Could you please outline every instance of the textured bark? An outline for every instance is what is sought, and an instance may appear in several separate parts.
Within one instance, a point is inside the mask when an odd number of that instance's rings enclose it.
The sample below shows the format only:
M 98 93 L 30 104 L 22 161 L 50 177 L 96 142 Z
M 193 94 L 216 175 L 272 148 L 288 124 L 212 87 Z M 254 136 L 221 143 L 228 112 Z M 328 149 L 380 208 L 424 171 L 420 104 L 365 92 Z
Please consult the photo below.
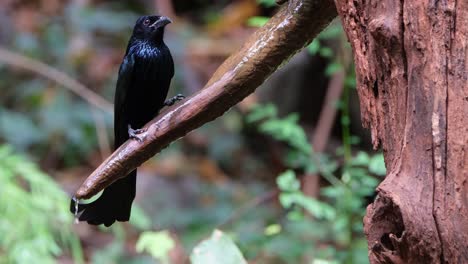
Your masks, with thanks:
M 388 175 L 379 187 L 376 201 L 368 207 L 364 222 L 369 248 L 370 263 L 468 263 L 468 128 L 468 75 L 467 71 L 468 51 L 468 0 L 414 0 L 410 1 L 378 0 L 335 0 L 336 6 L 354 53 L 363 125 L 371 129 L 374 148 L 380 144 L 383 148 Z

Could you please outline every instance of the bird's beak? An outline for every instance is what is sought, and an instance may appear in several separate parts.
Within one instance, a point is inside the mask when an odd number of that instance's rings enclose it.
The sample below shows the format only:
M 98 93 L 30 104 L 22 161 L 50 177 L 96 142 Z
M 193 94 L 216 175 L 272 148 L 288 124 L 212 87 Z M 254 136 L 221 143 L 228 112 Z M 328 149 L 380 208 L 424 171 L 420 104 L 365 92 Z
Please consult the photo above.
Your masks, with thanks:
M 167 17 L 162 16 L 149 27 L 154 28 L 158 28 L 166 26 L 167 24 L 172 23 L 172 20 Z

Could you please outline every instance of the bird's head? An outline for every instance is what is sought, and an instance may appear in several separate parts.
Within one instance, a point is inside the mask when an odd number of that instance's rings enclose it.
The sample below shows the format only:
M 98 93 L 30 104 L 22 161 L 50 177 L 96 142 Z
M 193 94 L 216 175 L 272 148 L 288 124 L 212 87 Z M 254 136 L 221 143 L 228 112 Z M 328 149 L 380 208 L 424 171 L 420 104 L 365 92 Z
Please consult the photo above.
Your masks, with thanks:
M 133 32 L 133 36 L 138 39 L 143 40 L 147 40 L 157 44 L 163 42 L 164 29 L 166 25 L 172 22 L 168 17 L 152 15 L 153 16 L 143 16 L 139 18 L 136 22 Z

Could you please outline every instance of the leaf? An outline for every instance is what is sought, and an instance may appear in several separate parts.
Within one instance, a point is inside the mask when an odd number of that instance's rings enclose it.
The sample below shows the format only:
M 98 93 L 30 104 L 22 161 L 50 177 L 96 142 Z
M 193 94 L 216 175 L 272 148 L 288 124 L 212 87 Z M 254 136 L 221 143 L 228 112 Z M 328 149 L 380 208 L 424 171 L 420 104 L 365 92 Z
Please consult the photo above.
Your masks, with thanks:
M 339 71 L 343 69 L 342 65 L 341 64 L 337 62 L 333 62 L 333 63 L 328 64 L 325 70 L 325 72 L 326 76 L 330 76 Z
M 341 120 L 341 124 L 345 126 L 349 126 L 351 122 L 350 119 L 350 117 L 348 116 L 342 116 L 340 122 Z
M 277 184 L 280 190 L 283 191 L 298 191 L 300 188 L 300 183 L 296 178 L 295 172 L 291 170 L 287 170 L 281 174 L 277 177 Z
M 171 249 L 173 249 L 175 245 L 174 241 L 167 230 L 156 232 L 143 232 L 140 236 L 136 244 L 136 251 L 141 253 L 141 252 L 145 251 L 151 255 L 154 258 L 164 263 L 169 263 L 168 255 Z
M 319 53 L 322 57 L 327 58 L 331 58 L 333 55 L 333 50 L 331 48 L 327 47 L 322 47 L 319 51 Z
M 321 46 L 320 47 L 320 42 L 317 38 L 313 40 L 312 43 L 310 43 L 307 47 L 307 49 L 311 55 L 316 55 L 318 52 Z
M 281 225 L 277 224 L 271 224 L 265 228 L 264 233 L 267 236 L 272 236 L 280 233 L 282 229 Z
M 380 176 L 385 176 L 386 174 L 386 168 L 384 160 L 383 154 L 379 154 L 371 157 L 369 164 L 369 170 L 370 172 Z
M 132 207 L 132 211 L 129 222 L 135 227 L 138 229 L 142 230 L 146 230 L 150 229 L 151 225 L 151 220 L 145 213 L 143 209 L 139 206 L 135 204 Z
M 338 264 L 339 262 L 333 260 L 319 259 L 317 258 L 313 260 L 312 264 Z
M 227 264 L 247 264 L 247 262 L 238 248 L 231 239 L 220 230 L 214 230 L 210 238 L 199 243 L 193 250 L 191 254 L 190 259 L 192 264 L 216 264 L 220 263 Z
M 345 80 L 345 84 L 347 87 L 356 88 L 356 77 L 353 75 L 350 76 L 348 75 Z
M 74 220 L 68 209 L 68 197 L 53 179 L 44 173 L 33 163 L 26 158 L 14 153 L 12 147 L 0 144 L 0 213 L 1 217 L 0 232 L 0 248 L 2 252 L 0 258 L 8 263 L 33 263 L 40 259 L 40 263 L 54 263 L 57 256 L 63 254 L 63 250 L 69 250 L 72 254 L 75 263 L 83 263 L 81 248 L 78 239 L 73 232 L 70 224 Z M 9 232 L 14 229 L 22 232 Z
M 311 214 L 316 217 L 320 219 L 324 219 L 331 220 L 335 217 L 336 213 L 335 209 L 326 203 L 322 202 L 310 197 L 305 196 L 304 194 L 300 193 L 301 194 L 294 197 L 295 203 L 302 207 Z
M 311 150 L 311 147 L 307 140 L 306 135 L 302 127 L 298 124 L 299 116 L 296 114 L 291 114 L 286 117 L 282 119 L 271 119 L 264 122 L 260 125 L 259 130 L 262 132 L 271 136 L 277 140 L 282 141 L 288 144 L 292 147 L 305 153 L 306 154 L 310 154 Z
M 261 27 L 266 24 L 269 20 L 271 18 L 267 17 L 259 16 L 255 16 L 250 18 L 247 20 L 247 25 L 253 27 Z
M 287 215 L 287 218 L 291 221 L 299 221 L 304 219 L 304 215 L 301 210 L 294 210 L 290 211 Z
M 323 39 L 331 39 L 336 38 L 342 34 L 343 34 L 343 30 L 341 24 L 337 23 L 335 24 L 333 24 L 328 27 L 319 34 L 318 38 Z
M 257 0 L 258 3 L 268 8 L 271 7 L 277 6 L 276 5 L 276 1 L 274 0 Z
M 368 154 L 362 151 L 359 151 L 357 155 L 351 160 L 351 165 L 358 166 L 366 166 L 370 163 L 369 162 L 370 159 Z
M 249 114 L 247 115 L 246 120 L 248 123 L 252 123 L 257 122 L 263 119 L 276 117 L 277 113 L 277 109 L 276 109 L 275 105 L 271 104 L 259 105 L 255 106 Z
M 283 208 L 288 209 L 293 205 L 294 201 L 293 194 L 287 193 L 282 193 L 279 195 L 279 199 L 280 203 L 283 207 Z
M 323 187 L 320 189 L 320 193 L 324 196 L 330 198 L 337 198 L 341 196 L 343 192 L 342 187 L 338 186 L 326 186 L 328 187 Z

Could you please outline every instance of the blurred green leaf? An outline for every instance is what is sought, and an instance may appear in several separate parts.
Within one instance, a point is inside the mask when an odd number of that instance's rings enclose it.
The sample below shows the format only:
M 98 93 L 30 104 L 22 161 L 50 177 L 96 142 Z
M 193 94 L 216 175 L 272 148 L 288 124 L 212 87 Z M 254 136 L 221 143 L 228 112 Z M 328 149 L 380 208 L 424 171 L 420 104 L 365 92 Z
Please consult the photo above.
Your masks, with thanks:
M 354 88 L 356 87 L 356 79 L 354 75 L 350 75 L 352 76 L 347 76 L 345 79 L 345 84 L 347 87 Z
M 370 161 L 370 157 L 369 156 L 366 152 L 360 151 L 359 151 L 356 156 L 352 158 L 351 163 L 354 166 L 368 166 Z
M 259 16 L 255 16 L 250 18 L 247 20 L 247 25 L 253 27 L 261 27 L 265 25 L 269 20 L 271 18 L 267 17 Z
M 277 110 L 275 106 L 273 104 L 269 103 L 269 104 L 262 105 L 258 105 L 254 106 L 252 110 L 247 114 L 246 120 L 248 123 L 252 123 L 260 121 L 267 118 L 275 118 L 277 115 Z
M 257 0 L 258 3 L 265 6 L 266 7 L 272 7 L 276 6 L 276 1 L 274 0 Z
M 351 122 L 349 117 L 347 116 L 342 116 L 340 122 L 341 120 L 341 124 L 344 125 L 349 125 L 350 123 Z
M 227 264 L 247 264 L 247 262 L 238 248 L 231 239 L 219 230 L 215 230 L 210 238 L 199 243 L 193 250 L 190 256 L 191 264 L 216 264 L 220 263 Z
M 151 220 L 145 213 L 139 205 L 133 203 L 132 207 L 131 214 L 129 222 L 135 227 L 141 230 L 148 230 L 151 226 Z
M 25 158 L 14 153 L 11 147 L 0 144 L 0 213 L 1 217 L 0 222 L 0 257 L 10 263 L 36 263 L 38 259 L 43 263 L 55 263 L 55 259 L 67 250 L 71 253 L 76 263 L 83 263 L 81 247 L 78 240 L 71 227 L 73 216 L 68 212 L 69 198 L 52 179 L 38 169 L 36 165 L 32 163 Z
M 322 39 L 331 39 L 336 38 L 342 35 L 343 34 L 343 30 L 341 24 L 339 23 L 333 23 L 329 26 L 319 34 L 319 38 Z
M 271 135 L 275 139 L 285 142 L 295 149 L 303 152 L 308 154 L 311 150 L 311 146 L 308 142 L 306 135 L 304 131 L 297 123 L 299 119 L 298 114 L 291 114 L 281 119 L 270 119 L 265 121 L 259 126 L 259 130 L 264 133 Z
M 307 49 L 311 55 L 316 55 L 320 49 L 321 47 L 320 42 L 317 38 L 313 40 L 307 47 Z
M 369 170 L 370 172 L 380 176 L 385 176 L 386 174 L 386 168 L 384 160 L 383 154 L 379 154 L 377 155 L 373 155 L 370 160 L 369 165 Z
M 312 215 L 320 219 L 326 219 L 330 220 L 334 218 L 336 213 L 333 207 L 332 207 L 326 203 L 322 202 L 310 197 L 305 196 L 303 193 L 290 193 L 292 194 L 285 193 L 281 193 L 280 196 L 280 201 L 284 199 L 288 199 L 292 203 L 299 205 Z
M 320 56 L 324 57 L 325 58 L 331 58 L 333 55 L 333 50 L 331 48 L 327 47 L 321 47 L 319 51 Z
M 325 70 L 325 74 L 328 76 L 330 76 L 339 71 L 343 68 L 341 64 L 337 62 L 333 62 L 328 64 Z
M 288 191 L 288 192 L 301 190 L 300 189 L 300 183 L 296 178 L 295 174 L 292 170 L 288 170 L 278 176 L 276 181 L 278 186 L 281 191 Z
M 136 248 L 137 252 L 146 252 L 150 254 L 153 258 L 162 262 L 163 263 L 169 263 L 169 252 L 175 247 L 175 243 L 167 230 L 156 232 L 151 232 L 147 231 L 142 233 L 139 238 L 136 244 Z
M 264 233 L 267 236 L 271 236 L 276 235 L 280 233 L 282 229 L 281 225 L 277 224 L 271 224 L 265 228 Z
M 333 260 L 319 259 L 314 259 L 311 264 L 339 264 L 339 262 Z

